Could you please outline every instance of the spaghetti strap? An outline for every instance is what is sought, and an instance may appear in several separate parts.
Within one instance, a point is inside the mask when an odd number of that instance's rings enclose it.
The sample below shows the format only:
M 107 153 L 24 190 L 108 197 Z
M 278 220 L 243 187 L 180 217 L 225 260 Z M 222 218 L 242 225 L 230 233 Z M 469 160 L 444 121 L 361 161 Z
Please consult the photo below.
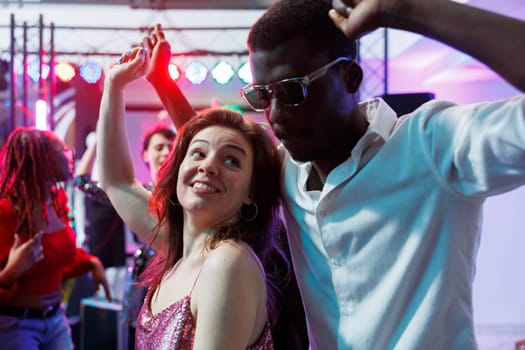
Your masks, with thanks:
M 204 263 L 204 261 L 201 265 L 201 267 L 199 269 L 197 276 L 196 276 L 191 289 L 189 293 L 190 298 L 191 297 L 193 290 L 200 276 Z

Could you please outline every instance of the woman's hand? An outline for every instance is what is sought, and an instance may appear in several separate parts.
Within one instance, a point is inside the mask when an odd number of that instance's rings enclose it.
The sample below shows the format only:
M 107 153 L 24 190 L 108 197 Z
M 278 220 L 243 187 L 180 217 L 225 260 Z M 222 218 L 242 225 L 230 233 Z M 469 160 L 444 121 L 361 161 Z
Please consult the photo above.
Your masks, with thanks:
M 94 281 L 95 290 L 98 290 L 99 286 L 103 287 L 106 298 L 108 301 L 112 301 L 111 293 L 108 282 L 105 275 L 105 271 L 103 266 L 100 260 L 97 257 L 93 256 L 91 258 L 92 270 L 91 268 L 92 277 L 93 283 Z
M 120 58 L 117 64 L 113 65 L 110 69 L 106 81 L 111 84 L 113 88 L 123 89 L 127 84 L 143 76 L 148 72 L 150 59 L 146 49 L 141 47 L 135 47 L 124 53 Z
M 36 235 L 24 242 L 22 242 L 20 237 L 16 232 L 14 235 L 14 243 L 9 253 L 7 262 L 2 272 L 2 277 L 0 283 L 3 285 L 8 285 L 12 283 L 35 264 L 43 259 L 44 255 L 42 241 L 43 231 L 39 231 Z

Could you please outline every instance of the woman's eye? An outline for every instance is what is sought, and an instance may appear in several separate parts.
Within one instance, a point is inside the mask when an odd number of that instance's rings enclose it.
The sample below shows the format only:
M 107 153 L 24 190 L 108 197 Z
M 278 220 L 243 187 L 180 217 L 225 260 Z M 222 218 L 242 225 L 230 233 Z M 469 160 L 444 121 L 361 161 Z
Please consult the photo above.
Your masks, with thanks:
M 240 162 L 237 158 L 233 157 L 228 157 L 227 159 L 226 157 L 225 163 L 230 166 L 234 166 L 235 167 L 240 168 Z
M 202 158 L 204 157 L 204 153 L 202 151 L 198 150 L 194 150 L 190 152 L 190 156 L 193 158 Z

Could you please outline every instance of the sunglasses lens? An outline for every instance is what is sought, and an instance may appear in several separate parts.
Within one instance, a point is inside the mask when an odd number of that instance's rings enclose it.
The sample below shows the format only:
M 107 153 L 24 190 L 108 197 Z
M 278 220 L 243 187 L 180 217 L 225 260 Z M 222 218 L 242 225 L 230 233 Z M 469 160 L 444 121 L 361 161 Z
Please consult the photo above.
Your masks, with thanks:
M 241 94 L 249 105 L 254 109 L 260 111 L 268 109 L 271 105 L 272 95 L 280 102 L 286 105 L 293 106 L 297 106 L 303 103 L 305 99 L 305 90 L 301 82 L 293 80 L 286 80 L 271 85 L 267 88 L 264 86 L 249 86 L 241 90 Z
M 271 98 L 269 93 L 264 86 L 249 86 L 242 90 L 242 95 L 246 101 L 253 109 L 258 110 L 266 110 L 270 106 Z
M 287 105 L 298 105 L 304 102 L 305 98 L 303 87 L 299 81 L 290 80 L 286 81 L 280 82 L 272 86 L 272 91 L 275 97 L 281 102 Z

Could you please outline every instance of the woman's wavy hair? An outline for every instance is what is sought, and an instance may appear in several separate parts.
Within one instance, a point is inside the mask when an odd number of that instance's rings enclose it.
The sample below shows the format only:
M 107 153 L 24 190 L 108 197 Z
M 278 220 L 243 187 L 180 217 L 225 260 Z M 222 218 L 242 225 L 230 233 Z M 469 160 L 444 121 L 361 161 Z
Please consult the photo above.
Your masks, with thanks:
M 67 197 L 60 184 L 65 180 L 59 166 L 57 155 L 56 142 L 61 142 L 58 136 L 50 130 L 40 130 L 30 127 L 19 127 L 12 131 L 7 140 L 0 151 L 0 197 L 10 199 L 18 217 L 18 224 L 15 232 L 27 237 L 31 237 L 36 233 L 32 220 L 32 207 L 34 203 L 44 203 L 49 195 L 53 206 L 60 218 L 66 221 L 68 220 Z M 42 205 L 42 214 L 44 218 L 48 222 L 47 206 Z
M 246 221 L 240 216 L 238 222 L 225 224 L 216 228 L 216 233 L 207 240 L 206 249 L 212 249 L 219 243 L 226 240 L 243 241 L 250 245 L 264 266 L 267 277 L 270 320 L 275 321 L 277 284 L 281 284 L 275 278 L 282 278 L 282 271 L 276 271 L 285 259 L 288 271 L 290 266 L 279 243 L 281 224 L 278 214 L 279 204 L 279 187 L 280 159 L 275 145 L 264 129 L 256 123 L 244 119 L 240 113 L 224 108 L 210 108 L 202 111 L 182 127 L 176 137 L 175 146 L 167 160 L 160 169 L 158 182 L 151 197 L 150 206 L 158 218 L 157 233 L 161 228 L 168 232 L 168 254 L 163 257 L 157 253 L 145 272 L 145 284 L 158 284 L 162 275 L 175 265 L 182 256 L 183 240 L 183 210 L 178 201 L 177 194 L 177 181 L 181 164 L 195 135 L 202 130 L 214 126 L 220 126 L 239 131 L 252 147 L 254 159 L 251 186 L 251 196 L 258 208 L 258 213 L 252 221 Z

